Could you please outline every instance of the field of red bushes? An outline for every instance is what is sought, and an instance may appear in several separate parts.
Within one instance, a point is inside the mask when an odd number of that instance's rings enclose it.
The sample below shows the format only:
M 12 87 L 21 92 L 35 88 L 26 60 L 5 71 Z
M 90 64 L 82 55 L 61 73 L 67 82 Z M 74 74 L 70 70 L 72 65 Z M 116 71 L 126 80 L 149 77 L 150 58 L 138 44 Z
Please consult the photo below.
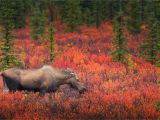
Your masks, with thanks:
M 10 93 L 4 93 L 0 89 L 0 119 L 32 120 L 30 119 L 39 120 L 47 120 L 51 119 L 58 120 L 91 120 L 126 119 L 157 119 L 160 115 L 160 111 L 156 110 L 156 103 L 160 98 L 160 84 L 156 84 L 159 79 L 160 81 L 160 70 L 151 64 L 146 62 L 138 57 L 138 47 L 145 37 L 146 32 L 144 29 L 141 34 L 134 36 L 125 33 L 129 41 L 128 45 L 131 54 L 127 56 L 128 62 L 128 72 L 122 63 L 116 62 L 112 62 L 112 57 L 111 53 L 112 47 L 112 39 L 114 34 L 110 23 L 103 23 L 99 29 L 91 28 L 85 26 L 81 26 L 78 33 L 62 33 L 61 30 L 64 27 L 58 26 L 55 36 L 56 44 L 56 50 L 55 52 L 56 58 L 54 62 L 50 63 L 52 66 L 64 69 L 68 67 L 74 69 L 79 76 L 81 81 L 87 86 L 88 91 L 84 94 L 81 95 L 76 91 L 65 85 L 60 87 L 60 89 L 56 92 L 51 94 L 47 94 L 43 97 L 39 97 L 38 93 L 33 93 L 25 94 L 20 92 Z M 24 61 L 26 68 L 34 68 L 48 63 L 49 56 L 47 36 L 40 40 L 34 41 L 29 38 L 29 26 L 24 29 L 15 31 L 16 39 L 14 40 L 16 53 L 21 61 Z M 0 82 L 2 89 L 2 79 L 1 77 Z

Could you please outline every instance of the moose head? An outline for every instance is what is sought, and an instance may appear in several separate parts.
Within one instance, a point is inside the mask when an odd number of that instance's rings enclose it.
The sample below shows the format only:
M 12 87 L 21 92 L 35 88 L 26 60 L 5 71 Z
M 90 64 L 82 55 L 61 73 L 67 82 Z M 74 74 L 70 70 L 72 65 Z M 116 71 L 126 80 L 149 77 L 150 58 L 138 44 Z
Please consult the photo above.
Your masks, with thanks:
M 70 87 L 78 90 L 80 94 L 84 93 L 86 90 L 87 92 L 87 90 L 83 83 L 81 83 L 79 77 L 78 76 L 71 68 L 67 68 L 65 71 L 65 73 L 69 74 L 70 76 L 66 81 L 66 83 L 70 85 Z

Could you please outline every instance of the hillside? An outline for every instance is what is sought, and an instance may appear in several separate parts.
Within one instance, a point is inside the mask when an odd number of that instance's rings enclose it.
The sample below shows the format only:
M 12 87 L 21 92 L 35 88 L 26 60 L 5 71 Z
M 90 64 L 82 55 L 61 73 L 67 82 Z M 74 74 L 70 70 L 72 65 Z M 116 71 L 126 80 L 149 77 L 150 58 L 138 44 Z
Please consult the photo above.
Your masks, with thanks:
M 137 35 L 131 35 L 125 30 L 125 34 L 127 37 L 130 54 L 127 56 L 128 68 L 119 62 L 112 62 L 112 58 L 111 51 L 113 48 L 111 40 L 113 39 L 114 34 L 112 26 L 110 22 L 105 22 L 98 29 L 93 27 L 81 26 L 78 33 L 64 33 L 60 31 L 64 28 L 61 26 L 56 26 L 57 31 L 55 35 L 56 45 L 56 57 L 54 62 L 50 62 L 49 64 L 55 67 L 63 69 L 70 68 L 74 69 L 79 76 L 81 82 L 85 83 L 88 90 L 85 94 L 81 95 L 76 91 L 65 85 L 60 88 L 56 93 L 46 94 L 44 98 L 39 98 L 37 92 L 36 94 L 32 93 L 26 95 L 20 92 L 10 93 L 6 93 L 0 92 L 0 118 L 5 119 L 52 119 L 56 120 L 65 119 L 71 120 L 88 119 L 94 119 L 98 120 L 109 119 L 157 119 L 160 115 L 160 111 L 156 110 L 156 103 L 160 98 L 160 84 L 156 84 L 160 78 L 160 69 L 138 57 L 139 47 L 148 32 L 144 26 L 143 31 Z M 29 34 L 29 25 L 24 29 L 14 31 L 15 36 L 16 36 L 14 48 L 20 60 L 25 62 L 25 68 L 35 68 L 41 65 L 48 63 L 49 54 L 47 37 L 45 37 L 40 40 L 31 40 Z M 0 81 L 2 88 L 2 78 Z

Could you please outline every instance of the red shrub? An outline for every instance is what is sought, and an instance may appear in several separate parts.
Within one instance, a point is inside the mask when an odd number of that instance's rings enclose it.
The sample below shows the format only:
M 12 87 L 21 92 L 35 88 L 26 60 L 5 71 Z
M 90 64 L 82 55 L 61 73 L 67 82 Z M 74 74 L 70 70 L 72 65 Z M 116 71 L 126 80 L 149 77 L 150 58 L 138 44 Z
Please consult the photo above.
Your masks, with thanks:
M 80 30 L 80 34 L 70 33 L 62 34 L 62 33 L 56 33 L 55 37 L 56 41 L 56 51 L 60 52 L 56 56 L 56 60 L 51 64 L 55 67 L 63 68 L 64 69 L 68 67 L 74 69 L 79 76 L 81 81 L 87 86 L 88 91 L 84 95 L 79 95 L 78 92 L 73 90 L 66 86 L 62 86 L 56 93 L 46 94 L 43 98 L 38 96 L 37 92 L 26 95 L 20 92 L 10 93 L 4 93 L 0 90 L 0 119 L 33 119 L 37 120 L 44 119 L 52 119 L 56 120 L 65 119 L 104 119 L 156 119 L 160 116 L 160 112 L 156 111 L 155 104 L 160 98 L 159 89 L 160 91 L 160 86 L 156 84 L 157 77 L 156 70 L 154 66 L 136 57 L 131 56 L 134 67 L 137 71 L 134 75 L 131 71 L 126 75 L 126 69 L 123 64 L 116 62 L 112 62 L 112 57 L 109 52 L 112 48 L 111 40 L 113 35 L 112 27 L 110 23 L 103 23 L 99 29 L 89 28 L 85 26 L 81 26 Z M 45 63 L 49 57 L 48 42 L 44 40 L 40 40 L 37 42 L 29 39 L 29 31 L 27 27 L 26 29 L 14 32 L 18 37 L 15 41 L 16 54 L 19 55 L 20 60 L 24 61 L 27 67 L 32 68 Z M 144 36 L 143 32 L 141 35 L 133 36 L 128 35 L 128 39 L 135 39 L 136 36 L 140 41 Z M 55 23 L 56 29 L 60 32 L 62 27 L 59 23 Z M 133 43 L 135 44 L 129 43 L 130 47 L 137 49 L 138 42 Z M 2 87 L 2 80 L 0 80 L 0 87 Z

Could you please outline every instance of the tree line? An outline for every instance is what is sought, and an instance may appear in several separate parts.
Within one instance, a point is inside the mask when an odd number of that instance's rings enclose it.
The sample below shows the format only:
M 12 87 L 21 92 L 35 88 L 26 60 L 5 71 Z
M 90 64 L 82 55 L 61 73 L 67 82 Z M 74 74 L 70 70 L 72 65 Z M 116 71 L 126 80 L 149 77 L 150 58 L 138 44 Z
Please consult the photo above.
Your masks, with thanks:
M 0 49 L 1 49 L 2 53 L 0 60 L 3 63 L 4 67 L 10 66 L 11 63 L 18 63 L 18 60 L 13 54 L 14 51 L 11 49 L 12 43 L 13 36 L 12 31 L 14 29 L 24 28 L 26 25 L 26 18 L 28 15 L 30 19 L 31 29 L 31 36 L 33 40 L 41 39 L 45 31 L 47 26 L 50 43 L 50 61 L 54 61 L 54 43 L 55 45 L 54 36 L 55 31 L 53 25 L 55 20 L 59 20 L 67 25 L 66 31 L 73 32 L 77 31 L 78 25 L 85 24 L 89 26 L 94 26 L 98 28 L 102 22 L 110 21 L 114 24 L 114 28 L 115 36 L 113 40 L 114 49 L 113 53 L 114 61 L 124 62 L 127 51 L 127 40 L 124 34 L 124 27 L 128 29 L 131 34 L 139 34 L 141 31 L 141 25 L 146 23 L 149 27 L 149 34 L 144 42 L 141 46 L 141 55 L 144 55 L 147 61 L 149 61 L 153 64 L 160 64 L 159 58 L 160 44 L 160 32 L 159 28 L 160 24 L 159 22 L 160 18 L 160 0 L 13 0 L 0 0 L 0 23 L 2 27 L 2 33 L 0 39 L 3 44 Z
M 8 3 L 10 4 L 13 3 L 12 7 L 14 12 L 13 21 L 14 25 L 15 23 L 15 28 L 22 28 L 26 25 L 25 18 L 27 15 L 33 17 L 37 14 L 39 20 L 44 17 L 46 19 L 52 17 L 51 19 L 58 19 L 62 21 L 67 24 L 70 31 L 74 31 L 78 25 L 83 24 L 92 25 L 98 27 L 103 22 L 109 20 L 114 20 L 115 16 L 119 15 L 119 10 L 120 6 L 123 13 L 123 17 L 125 20 L 129 30 L 132 33 L 139 33 L 140 31 L 140 25 L 144 23 L 147 23 L 149 18 L 151 17 L 151 14 L 155 14 L 156 18 L 160 20 L 160 1 L 158 0 L 35 0 L 13 0 L 8 0 L 12 3 Z M 50 7 L 54 10 L 48 10 L 49 5 Z M 1 0 L 0 2 L 3 3 L 4 1 L 5 0 Z M 51 6 L 48 4 L 50 3 L 54 4 Z M 49 11 L 53 13 L 49 14 Z

